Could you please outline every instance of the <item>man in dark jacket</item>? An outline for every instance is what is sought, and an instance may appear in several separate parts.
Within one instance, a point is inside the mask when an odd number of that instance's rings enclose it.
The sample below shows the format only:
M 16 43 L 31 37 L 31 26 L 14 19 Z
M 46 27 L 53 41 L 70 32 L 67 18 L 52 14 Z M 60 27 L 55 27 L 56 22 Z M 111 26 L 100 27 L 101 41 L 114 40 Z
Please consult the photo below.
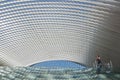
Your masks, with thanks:
M 102 66 L 102 62 L 100 56 L 98 55 L 96 59 L 97 63 L 97 74 L 100 74 Z

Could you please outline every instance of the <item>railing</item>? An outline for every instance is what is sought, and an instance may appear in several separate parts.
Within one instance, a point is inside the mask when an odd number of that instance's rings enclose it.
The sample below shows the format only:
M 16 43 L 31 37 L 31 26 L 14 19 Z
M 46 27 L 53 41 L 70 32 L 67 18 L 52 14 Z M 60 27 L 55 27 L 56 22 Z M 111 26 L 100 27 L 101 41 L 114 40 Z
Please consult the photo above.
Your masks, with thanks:
M 104 62 L 102 61 L 101 65 L 102 63 L 102 65 L 100 73 L 111 73 L 113 69 L 113 65 L 111 60 L 108 62 Z M 98 67 L 99 67 L 96 61 L 94 62 L 93 63 L 93 69 L 97 71 Z

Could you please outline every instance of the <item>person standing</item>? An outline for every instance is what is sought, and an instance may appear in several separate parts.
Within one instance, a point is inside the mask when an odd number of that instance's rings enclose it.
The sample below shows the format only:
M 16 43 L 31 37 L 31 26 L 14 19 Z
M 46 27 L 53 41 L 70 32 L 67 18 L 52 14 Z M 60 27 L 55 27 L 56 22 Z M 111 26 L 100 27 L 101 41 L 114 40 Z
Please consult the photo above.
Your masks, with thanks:
M 102 66 L 102 62 L 100 57 L 99 54 L 96 58 L 97 64 L 97 74 L 100 74 Z

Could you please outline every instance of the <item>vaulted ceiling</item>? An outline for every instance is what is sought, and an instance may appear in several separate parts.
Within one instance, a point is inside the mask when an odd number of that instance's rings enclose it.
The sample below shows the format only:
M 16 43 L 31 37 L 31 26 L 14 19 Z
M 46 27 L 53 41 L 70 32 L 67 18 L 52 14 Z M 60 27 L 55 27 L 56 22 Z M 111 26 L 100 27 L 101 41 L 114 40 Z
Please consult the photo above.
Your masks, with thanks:
M 15 66 L 25 66 L 32 65 L 32 64 L 44 61 L 53 60 L 68 60 L 77 62 L 88 65 L 92 65 L 95 59 L 96 55 L 98 55 L 99 54 L 104 62 L 109 62 L 107 61 L 111 60 L 113 64 L 115 69 L 120 67 L 120 13 L 120 1 L 118 0 L 37 0 L 33 1 L 25 0 L 7 1 L 1 0 L 0 3 L 0 60 L 2 65 L 5 64 Z

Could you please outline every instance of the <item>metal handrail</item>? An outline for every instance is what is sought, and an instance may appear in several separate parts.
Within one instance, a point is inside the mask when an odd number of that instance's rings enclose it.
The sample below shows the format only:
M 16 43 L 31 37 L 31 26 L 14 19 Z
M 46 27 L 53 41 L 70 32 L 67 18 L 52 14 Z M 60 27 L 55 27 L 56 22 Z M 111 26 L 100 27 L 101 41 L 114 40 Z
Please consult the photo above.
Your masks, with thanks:
M 113 69 L 113 65 L 111 60 L 108 62 L 107 63 L 102 61 L 102 65 L 101 72 L 104 73 L 111 73 Z M 97 61 L 96 63 L 96 59 L 94 63 L 93 61 L 93 69 L 96 70 L 97 70 L 98 66 Z

